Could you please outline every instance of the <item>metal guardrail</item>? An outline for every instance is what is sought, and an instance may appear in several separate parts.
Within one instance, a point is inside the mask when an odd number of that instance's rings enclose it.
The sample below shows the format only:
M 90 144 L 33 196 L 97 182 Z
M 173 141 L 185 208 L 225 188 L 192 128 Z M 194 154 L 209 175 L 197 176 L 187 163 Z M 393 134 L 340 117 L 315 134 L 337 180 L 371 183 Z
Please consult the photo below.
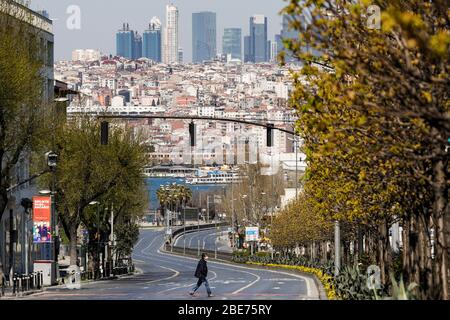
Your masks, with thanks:
M 227 222 L 222 222 L 215 224 L 216 223 L 211 224 L 195 225 L 187 226 L 184 228 L 185 227 L 181 227 L 172 232 L 172 236 L 174 240 L 175 240 L 177 236 L 183 234 L 185 230 L 187 232 L 185 233 L 193 232 L 197 230 L 211 229 L 217 227 L 227 226 L 230 224 Z
M 232 253 L 212 250 L 187 248 L 174 246 L 173 245 L 177 238 L 185 233 L 190 233 L 194 232 L 198 230 L 203 230 L 212 229 L 216 227 L 221 227 L 230 225 L 226 222 L 222 222 L 215 224 L 209 224 L 192 226 L 188 226 L 185 228 L 180 228 L 174 231 L 172 234 L 173 237 L 172 244 L 165 244 L 164 249 L 165 251 L 179 254 L 183 255 L 196 257 L 200 257 L 202 253 L 206 253 L 211 258 L 230 261 L 232 260 Z
M 202 253 L 206 253 L 210 258 L 211 259 L 217 259 L 221 260 L 232 261 L 232 258 L 233 254 L 228 252 L 223 252 L 219 251 L 215 252 L 214 250 L 201 250 L 189 248 L 184 249 L 183 247 L 170 247 L 172 246 L 166 244 L 163 249 L 167 252 L 176 253 L 182 255 L 194 257 L 200 257 Z

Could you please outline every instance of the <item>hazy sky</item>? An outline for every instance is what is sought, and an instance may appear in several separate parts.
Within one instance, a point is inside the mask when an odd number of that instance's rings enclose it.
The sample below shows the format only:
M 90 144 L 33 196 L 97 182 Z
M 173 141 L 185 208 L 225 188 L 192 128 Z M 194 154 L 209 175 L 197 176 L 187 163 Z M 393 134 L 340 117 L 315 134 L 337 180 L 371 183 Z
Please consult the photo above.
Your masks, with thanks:
M 98 49 L 107 54 L 116 52 L 115 43 L 115 34 L 122 26 L 123 22 L 129 22 L 130 28 L 137 31 L 141 34 L 145 30 L 153 16 L 158 16 L 165 26 L 165 7 L 171 0 L 32 0 L 31 8 L 38 10 L 46 9 L 49 13 L 50 18 L 54 20 L 55 48 L 55 60 L 70 59 L 72 50 L 77 49 Z M 202 11 L 212 11 L 217 13 L 218 50 L 221 52 L 223 29 L 227 27 L 242 27 L 244 36 L 249 34 L 249 17 L 254 14 L 265 14 L 268 18 L 269 40 L 273 40 L 275 34 L 279 33 L 281 26 L 281 18 L 278 13 L 287 4 L 282 0 L 174 0 L 170 2 L 178 6 L 180 14 L 180 45 L 184 51 L 184 61 L 190 62 L 192 58 L 192 13 Z M 70 5 L 78 5 L 81 10 L 81 30 L 69 30 L 65 24 L 69 16 L 66 11 Z

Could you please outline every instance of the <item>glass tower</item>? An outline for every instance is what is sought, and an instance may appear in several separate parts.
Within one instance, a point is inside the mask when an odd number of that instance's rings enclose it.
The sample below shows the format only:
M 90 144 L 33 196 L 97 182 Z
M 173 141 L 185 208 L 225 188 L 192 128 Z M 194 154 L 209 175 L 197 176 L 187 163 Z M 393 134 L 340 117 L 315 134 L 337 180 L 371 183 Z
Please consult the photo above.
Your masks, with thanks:
M 260 62 L 267 62 L 269 59 L 268 37 L 268 25 L 267 18 L 263 15 L 255 15 L 250 18 L 250 61 L 257 63 Z
M 193 13 L 192 18 L 192 37 L 193 59 L 193 63 L 201 63 L 206 60 L 212 60 L 216 56 L 217 52 L 216 40 L 217 36 L 216 31 L 216 13 L 212 12 L 201 12 L 197 13 Z
M 251 37 L 249 36 L 245 36 L 244 39 L 244 62 L 253 62 L 253 59 L 251 53 L 251 47 L 250 49 L 251 43 Z
M 242 60 L 242 30 L 239 28 L 226 28 L 224 31 L 222 47 L 223 54 L 227 55 L 231 55 L 231 59 L 237 59 Z
M 142 57 L 142 46 L 143 42 L 142 40 L 142 36 L 139 35 L 137 31 L 136 31 L 134 35 L 133 42 L 132 59 L 136 60 Z
M 117 32 L 116 37 L 116 50 L 117 56 L 120 56 L 125 58 L 132 59 L 133 55 L 134 31 L 130 30 L 129 25 L 128 23 L 124 23 L 122 29 Z
M 143 37 L 143 56 L 152 60 L 156 62 L 162 62 L 162 43 L 161 22 L 157 17 L 153 17 L 149 25 L 149 29 L 144 32 Z

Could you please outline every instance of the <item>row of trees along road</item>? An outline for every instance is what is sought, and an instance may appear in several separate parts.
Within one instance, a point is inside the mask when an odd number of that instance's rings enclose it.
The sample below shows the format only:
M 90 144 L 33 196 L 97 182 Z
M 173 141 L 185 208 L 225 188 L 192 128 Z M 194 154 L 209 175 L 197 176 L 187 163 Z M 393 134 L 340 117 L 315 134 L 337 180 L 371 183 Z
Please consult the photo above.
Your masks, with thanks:
M 116 258 L 128 255 L 138 237 L 137 218 L 142 216 L 148 203 L 148 196 L 142 174 L 142 169 L 146 162 L 146 149 L 139 134 L 135 134 L 133 129 L 127 128 L 126 124 L 113 124 L 110 131 L 108 145 L 101 145 L 100 136 L 100 122 L 87 116 L 80 116 L 69 121 L 57 121 L 57 126 L 48 126 L 53 132 L 48 134 L 54 137 L 55 141 L 56 153 L 60 156 L 55 176 L 56 203 L 59 222 L 70 243 L 70 265 L 76 264 L 78 258 L 77 253 L 78 231 L 80 226 L 89 231 L 89 244 L 88 248 L 91 262 L 90 268 L 96 270 L 99 264 L 98 241 L 107 242 L 111 232 L 110 216 L 112 210 L 114 214 L 114 233 L 118 241 Z M 40 178 L 40 185 L 50 189 L 53 182 L 52 174 Z M 42 145 L 49 149 L 48 138 L 46 143 L 42 140 Z
M 425 299 L 448 299 L 449 249 L 450 238 L 449 217 L 449 164 L 446 146 L 450 133 L 448 60 L 450 39 L 447 1 L 336 1 L 290 0 L 283 12 L 292 17 L 290 25 L 298 34 L 298 38 L 284 40 L 285 46 L 293 56 L 304 61 L 316 61 L 329 65 L 332 69 L 308 63 L 298 72 L 293 72 L 295 86 L 290 103 L 298 112 L 297 130 L 303 138 L 308 167 L 304 183 L 304 192 L 291 217 L 293 224 L 308 224 L 291 226 L 294 230 L 284 234 L 294 239 L 278 239 L 278 244 L 288 246 L 295 242 L 330 239 L 330 223 L 337 219 L 347 226 L 344 231 L 344 242 L 364 238 L 369 240 L 364 253 L 381 268 L 381 279 L 384 285 L 389 286 L 389 274 L 395 263 L 390 245 L 388 229 L 397 221 L 403 228 L 403 245 L 400 266 L 405 281 L 418 284 L 415 296 Z M 381 9 L 381 23 L 378 29 L 367 9 L 370 4 Z M 308 10 L 311 23 L 305 28 L 300 19 Z M 303 48 L 314 48 L 319 54 L 314 55 Z M 309 223 L 311 218 L 321 223 Z
M 161 211 L 161 215 L 165 218 L 166 208 L 172 211 L 181 212 L 182 208 L 187 206 L 187 205 L 192 199 L 192 193 L 191 189 L 187 187 L 182 185 L 173 184 L 171 185 L 161 186 L 156 192 L 158 200 L 160 204 Z
M 284 194 L 285 183 L 282 170 L 280 170 L 272 175 L 263 175 L 263 165 L 259 162 L 256 164 L 246 164 L 239 167 L 239 175 L 242 177 L 240 182 L 234 183 L 233 188 L 229 186 L 226 190 L 224 199 L 221 203 L 219 209 L 227 214 L 228 220 L 234 219 L 234 222 L 242 226 L 257 226 L 266 227 L 270 222 L 270 217 L 271 213 L 279 204 L 280 196 Z

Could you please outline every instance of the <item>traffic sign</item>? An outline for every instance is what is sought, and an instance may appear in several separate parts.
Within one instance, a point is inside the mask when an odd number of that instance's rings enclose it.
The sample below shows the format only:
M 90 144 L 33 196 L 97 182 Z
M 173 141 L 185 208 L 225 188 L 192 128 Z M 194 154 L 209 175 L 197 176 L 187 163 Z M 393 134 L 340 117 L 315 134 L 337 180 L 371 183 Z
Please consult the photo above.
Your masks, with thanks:
M 259 239 L 259 227 L 246 227 L 245 230 L 246 242 L 254 241 L 258 241 Z

